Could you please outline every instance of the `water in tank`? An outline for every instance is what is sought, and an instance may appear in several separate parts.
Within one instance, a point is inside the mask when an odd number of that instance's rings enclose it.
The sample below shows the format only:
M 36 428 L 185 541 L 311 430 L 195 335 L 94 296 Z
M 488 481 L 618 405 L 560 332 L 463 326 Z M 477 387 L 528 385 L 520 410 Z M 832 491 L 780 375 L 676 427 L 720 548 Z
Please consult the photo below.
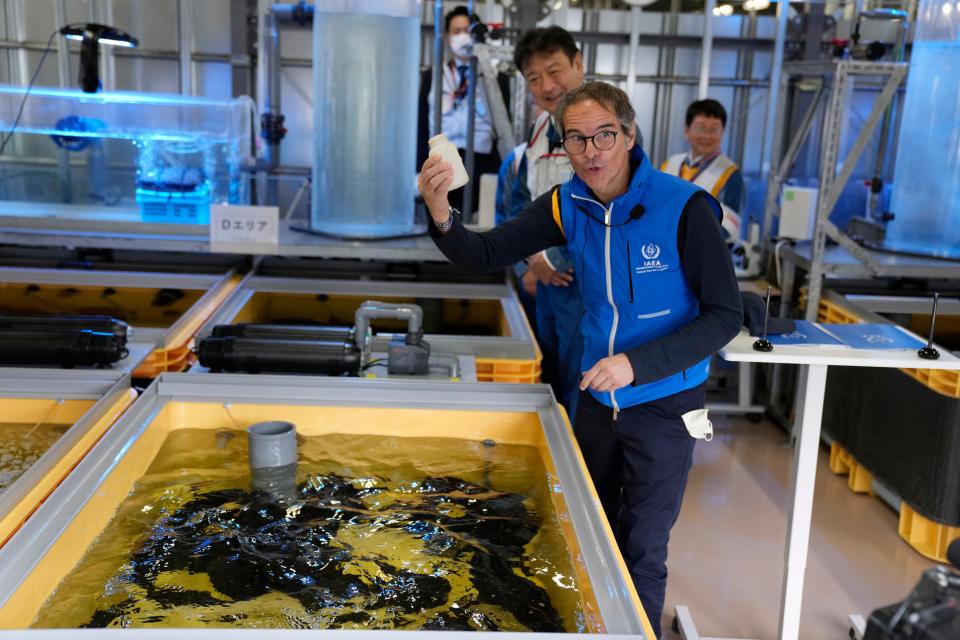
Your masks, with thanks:
M 316 4 L 314 19 L 314 160 L 312 194 L 311 227 L 315 231 L 344 237 L 375 238 L 407 234 L 414 231 L 415 166 L 420 43 L 419 0 L 331 0 Z
M 895 217 L 887 227 L 886 245 L 892 249 L 960 259 L 960 127 L 960 73 L 956 62 L 960 59 L 960 3 L 955 0 L 920 0 L 895 163 L 891 210 Z

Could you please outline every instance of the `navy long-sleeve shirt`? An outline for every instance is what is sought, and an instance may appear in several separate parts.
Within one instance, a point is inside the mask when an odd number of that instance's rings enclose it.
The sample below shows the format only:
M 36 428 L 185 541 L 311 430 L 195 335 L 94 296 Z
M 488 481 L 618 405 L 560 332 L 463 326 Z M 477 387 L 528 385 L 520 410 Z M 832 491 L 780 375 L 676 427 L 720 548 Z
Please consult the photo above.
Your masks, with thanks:
M 686 282 L 699 302 L 699 313 L 691 321 L 659 339 L 637 345 L 625 352 L 634 371 L 634 385 L 650 383 L 695 365 L 727 344 L 738 332 L 742 324 L 741 299 L 732 262 L 717 217 L 705 193 L 697 193 L 686 204 L 678 226 L 677 245 Z M 550 191 L 532 202 L 522 214 L 484 233 L 469 232 L 457 219 L 446 234 L 440 235 L 431 221 L 429 231 L 437 246 L 453 264 L 466 271 L 487 271 L 504 267 L 549 247 L 566 244 L 564 236 L 553 217 Z

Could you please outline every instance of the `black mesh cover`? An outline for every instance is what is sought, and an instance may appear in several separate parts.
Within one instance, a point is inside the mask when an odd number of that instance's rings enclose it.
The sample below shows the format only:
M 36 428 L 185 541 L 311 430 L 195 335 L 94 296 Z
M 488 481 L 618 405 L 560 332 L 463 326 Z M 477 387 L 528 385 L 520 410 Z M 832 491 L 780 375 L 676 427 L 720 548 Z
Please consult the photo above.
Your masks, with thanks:
M 830 367 L 824 404 L 823 431 L 851 453 L 853 457 L 876 477 L 891 488 L 913 509 L 930 520 L 950 526 L 960 526 L 960 399 L 948 397 L 936 392 L 899 370 L 879 368 Z

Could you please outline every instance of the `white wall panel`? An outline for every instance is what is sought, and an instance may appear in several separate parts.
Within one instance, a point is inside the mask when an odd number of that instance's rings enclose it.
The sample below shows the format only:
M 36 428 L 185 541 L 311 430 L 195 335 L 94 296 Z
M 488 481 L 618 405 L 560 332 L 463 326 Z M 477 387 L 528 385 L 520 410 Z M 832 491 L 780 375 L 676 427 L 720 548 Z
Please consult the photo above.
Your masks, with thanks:
M 198 90 L 196 94 L 215 99 L 227 100 L 232 97 L 232 79 L 231 68 L 228 63 L 212 62 L 197 63 Z
M 113 0 L 113 10 L 115 25 L 139 39 L 141 48 L 175 52 L 179 50 L 177 1 L 173 0 Z M 198 33 L 198 41 L 209 36 L 207 34 Z M 68 11 L 74 0 L 67 0 Z M 202 0 L 196 4 L 202 4 L 210 0 Z
M 308 68 L 286 68 L 283 73 L 283 82 L 281 88 L 281 102 L 286 119 L 285 126 L 290 131 L 281 144 L 281 156 L 285 165 L 302 166 L 313 166 L 313 127 L 312 70 Z M 343 132 L 344 136 L 350 132 Z
M 139 91 L 169 93 L 175 94 L 179 93 L 179 65 L 177 60 L 133 58 L 126 57 L 122 58 L 118 56 L 116 60 L 116 75 L 117 89 L 124 91 Z
M 195 50 L 204 53 L 210 53 L 229 54 L 231 33 L 230 14 L 231 0 L 193 0 L 194 10 Z

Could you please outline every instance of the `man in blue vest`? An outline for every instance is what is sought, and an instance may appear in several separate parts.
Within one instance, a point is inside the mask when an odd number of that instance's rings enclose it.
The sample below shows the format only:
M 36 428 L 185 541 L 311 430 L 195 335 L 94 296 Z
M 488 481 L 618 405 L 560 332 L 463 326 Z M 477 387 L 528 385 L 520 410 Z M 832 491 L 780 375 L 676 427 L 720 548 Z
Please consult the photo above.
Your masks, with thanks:
M 579 396 L 573 431 L 655 634 L 659 637 L 666 582 L 667 541 L 681 504 L 696 438 L 709 438 L 712 430 L 704 408 L 704 388 L 711 356 L 737 334 L 742 322 L 741 302 L 734 271 L 719 224 L 722 209 L 712 196 L 690 183 L 655 170 L 636 140 L 635 114 L 626 93 L 609 85 L 592 81 L 568 93 L 557 111 L 563 143 L 576 175 L 537 199 L 521 215 L 480 235 L 466 230 L 445 196 L 452 179 L 452 168 L 437 157 L 425 161 L 418 182 L 431 216 L 430 234 L 449 260 L 463 269 L 482 270 L 500 268 L 548 247 L 566 245 L 582 286 L 584 314 L 580 327 L 584 343 Z

